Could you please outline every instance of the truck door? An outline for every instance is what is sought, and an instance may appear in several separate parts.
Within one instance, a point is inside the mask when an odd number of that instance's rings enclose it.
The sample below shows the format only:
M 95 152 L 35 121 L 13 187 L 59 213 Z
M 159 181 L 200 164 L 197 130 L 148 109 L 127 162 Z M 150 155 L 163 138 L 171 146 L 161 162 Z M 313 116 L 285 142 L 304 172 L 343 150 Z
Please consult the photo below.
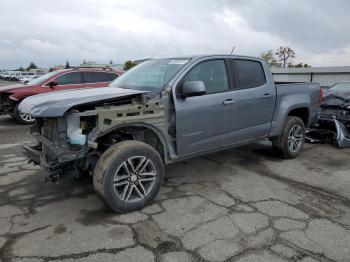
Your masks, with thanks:
M 240 97 L 238 113 L 239 117 L 237 123 L 239 131 L 239 136 L 241 141 L 263 137 L 267 135 L 269 131 L 273 115 L 276 96 L 276 92 L 274 84 L 271 80 L 267 82 L 268 76 L 267 78 L 262 62 L 256 60 L 233 59 L 235 60 L 231 60 L 234 64 L 235 74 L 238 81 L 239 97 Z
M 176 89 L 177 94 L 175 99 L 176 117 L 176 121 L 177 155 L 183 155 L 236 143 L 235 134 L 237 122 L 237 112 L 239 99 L 238 94 L 233 88 L 233 83 L 232 76 L 228 75 L 227 68 L 231 68 L 230 61 L 223 59 L 213 59 L 199 62 L 190 69 L 180 82 Z M 183 98 L 181 95 L 181 84 L 188 81 L 201 81 L 205 84 L 206 90 L 206 94 Z

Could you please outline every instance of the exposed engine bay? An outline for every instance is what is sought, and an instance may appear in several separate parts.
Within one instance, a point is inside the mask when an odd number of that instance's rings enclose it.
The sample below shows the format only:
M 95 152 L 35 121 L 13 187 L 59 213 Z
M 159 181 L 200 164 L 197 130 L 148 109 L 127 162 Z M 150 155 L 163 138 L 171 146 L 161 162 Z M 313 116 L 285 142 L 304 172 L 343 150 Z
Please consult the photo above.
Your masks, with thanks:
M 63 174 L 73 174 L 78 177 L 81 173 L 92 173 L 99 157 L 112 145 L 121 141 L 130 139 L 144 141 L 149 144 L 160 150 L 163 150 L 159 140 L 151 131 L 143 126 L 148 124 L 156 127 L 163 132 L 168 129 L 169 123 L 165 119 L 164 107 L 162 101 L 159 96 L 155 96 L 148 93 L 129 96 L 112 101 L 81 105 L 71 109 L 61 117 L 41 117 L 37 118 L 37 123 L 31 128 L 31 132 L 38 142 L 36 146 L 25 146 L 25 154 L 30 157 L 35 164 L 41 165 L 47 175 L 46 180 L 56 181 Z M 141 121 L 143 125 L 137 126 Z
M 324 97 L 319 114 L 319 119 L 316 128 L 308 131 L 306 138 L 308 142 L 315 143 L 330 143 L 335 145 L 340 148 L 350 148 L 350 92 L 331 92 Z

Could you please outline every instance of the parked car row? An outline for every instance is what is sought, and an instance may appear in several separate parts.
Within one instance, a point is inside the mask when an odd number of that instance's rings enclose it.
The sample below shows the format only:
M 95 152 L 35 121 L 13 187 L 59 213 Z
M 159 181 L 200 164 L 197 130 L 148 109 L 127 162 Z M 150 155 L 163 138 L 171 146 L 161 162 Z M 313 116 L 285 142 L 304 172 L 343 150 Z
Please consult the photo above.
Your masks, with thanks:
M 0 79 L 3 79 L 9 81 L 20 81 L 21 83 L 25 83 L 30 81 L 30 80 L 38 77 L 42 74 L 38 74 L 33 72 L 31 72 L 12 71 L 8 72 L 4 72 L 0 74 Z
M 73 68 L 71 69 L 66 69 L 54 71 L 32 79 L 24 84 L 22 84 L 0 87 L 0 114 L 8 114 L 14 117 L 19 123 L 26 124 L 33 124 L 35 120 L 33 116 L 21 113 L 18 109 L 19 103 L 24 99 L 31 96 L 56 91 L 69 90 L 67 89 L 90 88 L 96 88 L 108 85 L 112 81 L 120 75 L 120 72 L 108 69 L 96 68 Z

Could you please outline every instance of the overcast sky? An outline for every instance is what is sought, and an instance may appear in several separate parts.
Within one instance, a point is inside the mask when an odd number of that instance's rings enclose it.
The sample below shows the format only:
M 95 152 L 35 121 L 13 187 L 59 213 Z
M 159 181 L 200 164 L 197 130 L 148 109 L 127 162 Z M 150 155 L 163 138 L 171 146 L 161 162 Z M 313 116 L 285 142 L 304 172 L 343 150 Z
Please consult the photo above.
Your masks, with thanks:
M 79 65 L 84 59 L 106 64 L 111 60 L 115 63 L 122 63 L 126 60 L 155 57 L 179 56 L 188 54 L 229 53 L 234 45 L 236 54 L 257 56 L 263 51 L 287 45 L 293 48 L 296 53 L 295 63 L 305 62 L 315 66 L 327 66 L 350 65 L 350 1 L 346 0 L 211 0 L 178 0 L 174 1 L 160 0 L 137 0 L 133 1 L 117 0 L 61 0 L 57 1 L 39 0 L 0 0 L 0 68 L 13 68 L 27 65 L 32 61 L 43 67 L 62 64 L 68 59 L 71 65 Z

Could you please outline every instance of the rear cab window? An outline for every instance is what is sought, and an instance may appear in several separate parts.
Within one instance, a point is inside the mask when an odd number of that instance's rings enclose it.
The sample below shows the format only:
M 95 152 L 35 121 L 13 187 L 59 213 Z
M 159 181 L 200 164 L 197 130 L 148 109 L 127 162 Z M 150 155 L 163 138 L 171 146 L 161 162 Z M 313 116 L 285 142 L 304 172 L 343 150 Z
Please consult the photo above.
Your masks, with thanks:
M 252 88 L 264 85 L 266 82 L 265 72 L 261 63 L 257 61 L 251 60 L 235 59 L 234 62 L 236 70 L 237 76 L 238 76 L 239 88 L 243 89 L 248 88 Z

